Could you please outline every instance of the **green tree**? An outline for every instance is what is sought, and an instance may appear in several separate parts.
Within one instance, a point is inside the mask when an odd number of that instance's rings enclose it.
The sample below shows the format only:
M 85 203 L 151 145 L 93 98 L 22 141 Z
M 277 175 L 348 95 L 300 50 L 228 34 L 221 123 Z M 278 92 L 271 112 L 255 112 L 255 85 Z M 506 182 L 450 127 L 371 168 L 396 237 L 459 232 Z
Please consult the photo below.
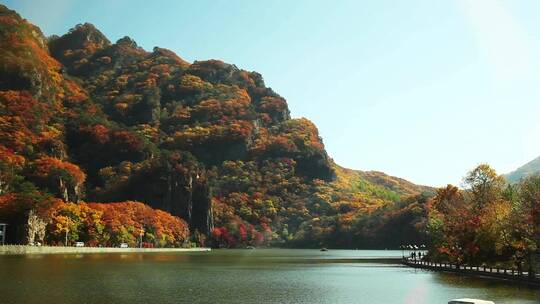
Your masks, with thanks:
M 464 185 L 470 195 L 472 195 L 471 200 L 475 207 L 476 211 L 479 211 L 491 203 L 501 199 L 506 182 L 503 177 L 497 174 L 495 170 L 486 164 L 481 164 L 469 172 L 464 179 Z
M 514 229 L 514 246 L 517 254 L 521 255 L 527 258 L 530 273 L 534 266 L 531 258 L 532 254 L 540 248 L 540 175 L 532 175 L 521 180 L 519 187 L 519 201 L 514 206 L 512 217 L 512 222 Z

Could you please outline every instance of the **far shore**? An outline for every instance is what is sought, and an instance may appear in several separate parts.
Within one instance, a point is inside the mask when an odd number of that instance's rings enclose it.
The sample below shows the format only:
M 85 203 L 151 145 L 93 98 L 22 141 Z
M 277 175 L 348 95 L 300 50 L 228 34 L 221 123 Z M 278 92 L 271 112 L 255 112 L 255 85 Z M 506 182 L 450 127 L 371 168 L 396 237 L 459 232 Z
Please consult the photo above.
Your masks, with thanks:
M 186 248 L 129 248 L 107 247 L 78 247 L 56 246 L 40 246 L 18 245 L 0 245 L 0 255 L 15 255 L 38 254 L 72 254 L 95 253 L 143 253 L 166 252 L 206 252 L 211 251 L 211 248 L 202 247 Z

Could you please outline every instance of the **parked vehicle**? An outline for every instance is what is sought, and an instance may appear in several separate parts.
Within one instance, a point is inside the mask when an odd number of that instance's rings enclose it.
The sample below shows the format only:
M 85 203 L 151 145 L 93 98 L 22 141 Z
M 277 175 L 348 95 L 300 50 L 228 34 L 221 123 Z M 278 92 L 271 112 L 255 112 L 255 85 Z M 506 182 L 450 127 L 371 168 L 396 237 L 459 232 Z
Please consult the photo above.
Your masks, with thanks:
M 75 245 L 75 247 L 84 247 L 84 242 L 76 242 Z

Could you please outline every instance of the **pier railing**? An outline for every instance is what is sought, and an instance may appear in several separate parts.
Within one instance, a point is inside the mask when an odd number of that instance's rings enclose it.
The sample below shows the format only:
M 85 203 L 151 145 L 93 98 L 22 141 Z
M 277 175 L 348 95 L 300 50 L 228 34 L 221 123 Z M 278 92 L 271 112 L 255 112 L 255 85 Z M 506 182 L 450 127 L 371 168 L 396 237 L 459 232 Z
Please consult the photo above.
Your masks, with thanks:
M 508 269 L 496 267 L 484 266 L 476 266 L 442 262 L 435 262 L 410 258 L 404 258 L 403 263 L 408 266 L 418 268 L 428 269 L 438 271 L 442 271 L 480 276 L 526 282 L 535 284 L 540 286 L 540 274 L 530 274 L 526 271 L 519 271 L 515 269 Z

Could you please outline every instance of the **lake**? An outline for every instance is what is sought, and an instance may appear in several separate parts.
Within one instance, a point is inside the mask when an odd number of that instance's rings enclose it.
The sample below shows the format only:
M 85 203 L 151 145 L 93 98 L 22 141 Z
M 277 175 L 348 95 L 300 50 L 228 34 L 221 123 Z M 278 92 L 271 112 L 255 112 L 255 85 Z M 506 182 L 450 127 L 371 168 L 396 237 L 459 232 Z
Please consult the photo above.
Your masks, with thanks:
M 223 249 L 210 252 L 176 253 L 50 255 L 0 256 L 0 303 L 209 303 L 431 303 L 445 303 L 452 298 L 469 297 L 493 300 L 497 303 L 516 304 L 540 303 L 540 290 L 502 282 L 413 269 L 390 262 L 376 263 L 358 259 L 369 257 L 401 257 L 401 251 L 335 250 L 324 252 L 316 250 L 279 249 L 230 250 Z

